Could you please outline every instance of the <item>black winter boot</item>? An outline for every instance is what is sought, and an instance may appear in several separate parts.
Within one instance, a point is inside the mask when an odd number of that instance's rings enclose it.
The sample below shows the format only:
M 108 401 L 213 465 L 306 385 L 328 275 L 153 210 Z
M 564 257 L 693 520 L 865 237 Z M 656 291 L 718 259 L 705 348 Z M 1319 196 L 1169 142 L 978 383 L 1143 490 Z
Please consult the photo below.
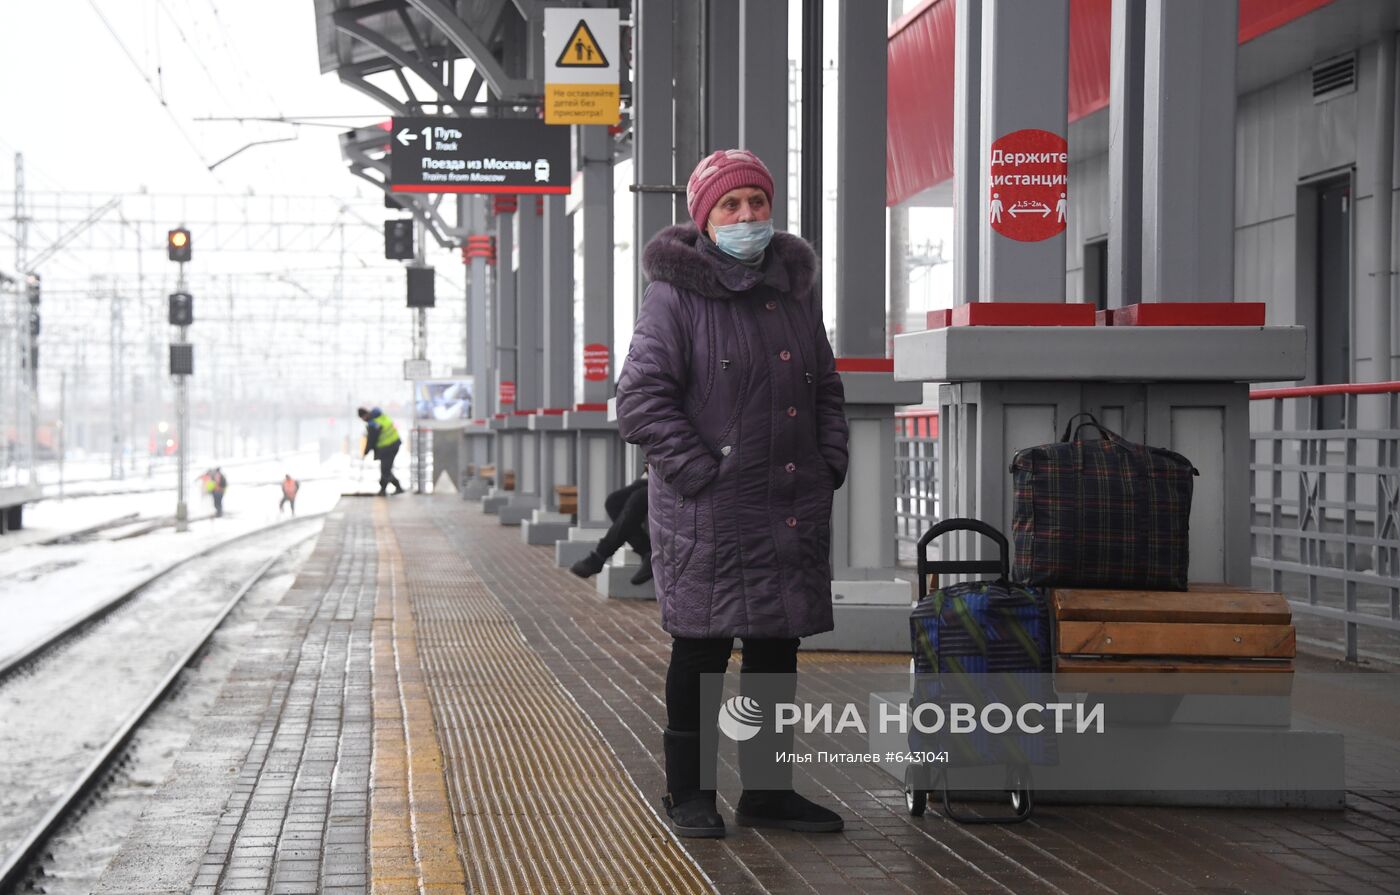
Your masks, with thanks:
M 735 821 L 739 826 L 776 828 L 804 832 L 837 832 L 844 829 L 844 821 L 837 813 L 818 805 L 790 790 L 744 790 L 736 808 Z
M 652 580 L 653 576 L 651 561 L 651 553 L 640 555 L 640 568 L 629 581 L 633 585 L 640 586 Z
M 662 802 L 678 836 L 689 838 L 719 838 L 725 836 L 725 825 L 716 808 L 716 791 L 699 789 L 700 771 L 700 734 L 696 732 L 679 732 L 668 729 L 664 730 L 665 767 L 668 791 Z M 712 754 L 708 758 L 712 763 L 716 757 Z
M 607 560 L 596 552 L 592 551 L 586 556 L 572 565 L 570 571 L 577 576 L 583 578 L 588 578 L 601 573 Z
M 793 763 L 775 760 L 778 753 L 793 754 L 796 728 L 790 725 L 780 731 L 763 729 L 755 736 L 738 744 L 740 775 L 744 788 L 735 810 L 735 823 L 741 826 L 778 828 L 802 832 L 838 832 L 844 828 L 844 821 L 839 815 L 793 792 Z M 742 674 L 741 691 L 763 705 L 765 717 L 772 717 L 773 707 L 780 702 L 792 702 L 796 697 L 796 674 Z

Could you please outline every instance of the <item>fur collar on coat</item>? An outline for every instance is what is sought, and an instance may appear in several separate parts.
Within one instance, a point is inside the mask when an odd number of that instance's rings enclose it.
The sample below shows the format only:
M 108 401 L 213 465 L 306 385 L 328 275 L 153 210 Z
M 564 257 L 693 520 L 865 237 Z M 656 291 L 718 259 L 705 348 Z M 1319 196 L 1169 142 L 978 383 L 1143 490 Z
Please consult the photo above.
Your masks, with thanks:
M 646 247 L 643 256 L 643 270 L 649 280 L 663 282 L 708 298 L 731 298 L 764 282 L 781 292 L 803 297 L 813 288 L 817 275 L 817 259 L 814 251 L 804 239 L 782 231 L 775 231 L 761 269 L 753 269 L 723 254 L 692 223 L 669 227 L 659 232 Z

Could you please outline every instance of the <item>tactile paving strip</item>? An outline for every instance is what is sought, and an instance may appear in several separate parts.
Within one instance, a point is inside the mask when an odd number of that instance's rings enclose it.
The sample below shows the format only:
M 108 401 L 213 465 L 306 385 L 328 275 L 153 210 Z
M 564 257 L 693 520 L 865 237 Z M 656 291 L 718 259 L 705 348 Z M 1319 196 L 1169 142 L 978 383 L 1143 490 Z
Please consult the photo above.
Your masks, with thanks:
M 373 625 L 374 699 L 373 774 L 371 783 L 370 860 L 372 891 L 391 895 L 463 891 L 467 880 L 458 849 L 443 769 L 443 757 L 435 734 L 430 700 L 421 670 L 416 626 L 410 609 L 402 559 L 389 525 L 386 506 L 379 502 L 373 511 L 378 547 L 378 592 Z
M 456 830 L 468 891 L 487 893 L 693 893 L 714 891 L 709 881 L 649 808 L 593 724 L 526 642 L 517 626 L 467 562 L 423 514 L 395 512 L 393 529 L 375 520 L 381 543 L 397 544 L 412 611 L 414 640 L 433 711 L 456 820 Z M 398 614 L 399 675 L 405 677 L 405 618 Z M 405 702 L 408 729 L 414 730 L 412 703 Z

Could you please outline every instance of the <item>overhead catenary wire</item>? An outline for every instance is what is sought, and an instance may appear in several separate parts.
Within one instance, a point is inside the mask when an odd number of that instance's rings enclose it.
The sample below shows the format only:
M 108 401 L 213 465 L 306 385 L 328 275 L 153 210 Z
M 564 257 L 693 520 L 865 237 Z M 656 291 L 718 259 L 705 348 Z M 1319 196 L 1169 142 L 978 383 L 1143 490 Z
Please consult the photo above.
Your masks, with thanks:
M 200 149 L 164 98 L 162 89 L 150 77 L 103 13 L 95 0 L 87 0 L 90 6 L 108 32 L 135 69 L 142 80 L 148 87 L 167 114 L 177 130 L 204 167 L 208 169 L 208 163 Z M 222 179 L 211 171 L 210 174 L 222 184 Z

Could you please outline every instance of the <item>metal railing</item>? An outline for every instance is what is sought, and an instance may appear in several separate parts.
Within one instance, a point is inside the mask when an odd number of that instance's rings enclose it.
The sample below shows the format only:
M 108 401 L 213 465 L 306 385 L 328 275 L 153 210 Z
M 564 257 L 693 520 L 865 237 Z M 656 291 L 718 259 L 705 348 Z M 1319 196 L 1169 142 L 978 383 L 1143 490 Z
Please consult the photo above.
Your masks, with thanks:
M 1258 414 L 1252 438 L 1251 471 L 1253 567 L 1268 570 L 1270 589 L 1289 595 L 1294 612 L 1343 622 L 1346 659 L 1357 661 L 1359 632 L 1363 627 L 1400 635 L 1400 382 L 1255 390 L 1250 399 L 1269 403 L 1268 422 L 1261 427 Z M 1323 419 L 1336 419 L 1340 408 L 1340 428 L 1323 428 Z M 1302 578 L 1302 586 L 1289 587 L 1286 578 Z M 1370 425 L 1362 429 L 1362 409 Z
M 897 411 L 895 416 L 896 534 L 896 547 L 898 559 L 913 563 L 915 556 L 915 546 L 921 535 L 939 519 L 938 492 L 938 416 L 935 410 Z

